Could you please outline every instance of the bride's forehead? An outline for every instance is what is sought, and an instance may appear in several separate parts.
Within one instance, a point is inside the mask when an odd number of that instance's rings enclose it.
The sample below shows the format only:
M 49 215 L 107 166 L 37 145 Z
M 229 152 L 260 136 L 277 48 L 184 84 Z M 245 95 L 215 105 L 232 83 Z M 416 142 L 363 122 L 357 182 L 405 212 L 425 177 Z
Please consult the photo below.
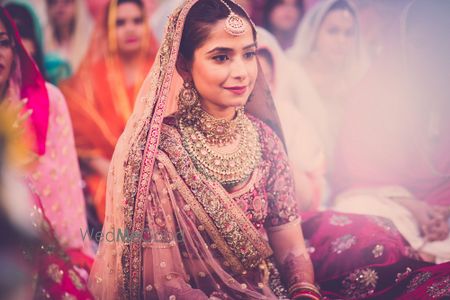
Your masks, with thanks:
M 244 34 L 237 36 L 232 35 L 228 33 L 225 29 L 225 20 L 220 20 L 210 27 L 208 35 L 203 44 L 200 48 L 208 48 L 223 47 L 235 49 L 240 49 L 249 45 L 255 42 L 251 25 L 247 20 L 246 23 L 246 30 Z

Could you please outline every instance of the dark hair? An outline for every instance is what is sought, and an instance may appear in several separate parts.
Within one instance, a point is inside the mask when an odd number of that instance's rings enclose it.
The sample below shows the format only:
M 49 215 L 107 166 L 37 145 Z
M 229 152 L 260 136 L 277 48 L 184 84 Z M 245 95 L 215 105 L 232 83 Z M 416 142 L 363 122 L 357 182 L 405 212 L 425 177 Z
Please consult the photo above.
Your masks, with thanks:
M 284 0 L 267 0 L 263 10 L 263 25 L 268 31 L 272 32 L 273 30 L 272 25 L 270 21 L 270 16 L 273 10 L 278 6 L 282 4 L 283 4 Z M 296 6 L 298 10 L 302 13 L 304 12 L 304 0 L 296 0 Z
M 14 48 L 16 45 L 16 41 L 14 31 L 15 33 L 15 30 L 12 24 L 6 14 L 6 11 L 4 10 L 0 7 L 0 20 L 3 24 L 4 25 L 9 39 L 14 43 Z
M 209 35 L 211 27 L 217 22 L 227 18 L 229 14 L 228 8 L 219 0 L 199 0 L 190 10 L 186 18 L 180 45 L 180 53 L 182 57 L 188 61 L 192 61 L 195 50 L 202 46 Z M 249 18 L 245 12 L 240 6 L 229 0 L 223 0 L 228 4 L 234 13 L 246 19 L 251 23 Z M 256 32 L 253 26 L 252 27 L 253 36 L 256 42 Z
M 42 74 L 46 77 L 44 65 L 44 55 L 43 51 L 42 46 L 38 40 L 36 30 L 36 26 L 40 26 L 34 23 L 33 18 L 30 12 L 26 7 L 15 3 L 5 4 L 5 8 L 11 16 L 16 24 L 19 34 L 22 39 L 27 39 L 31 40 L 34 45 L 35 49 L 35 54 L 33 58 L 39 69 Z
M 117 0 L 117 6 L 118 6 L 125 3 L 131 3 L 135 4 L 141 8 L 142 9 L 144 8 L 144 4 L 142 0 Z
M 111 0 L 110 1 L 109 3 L 112 1 L 117 1 L 117 7 L 121 5 L 121 4 L 130 3 L 137 5 L 143 12 L 144 10 L 144 4 L 142 0 Z M 104 26 L 108 27 L 108 22 L 110 10 L 110 6 L 107 4 L 105 10 L 106 8 L 106 13 L 105 15 L 106 17 L 104 21 Z

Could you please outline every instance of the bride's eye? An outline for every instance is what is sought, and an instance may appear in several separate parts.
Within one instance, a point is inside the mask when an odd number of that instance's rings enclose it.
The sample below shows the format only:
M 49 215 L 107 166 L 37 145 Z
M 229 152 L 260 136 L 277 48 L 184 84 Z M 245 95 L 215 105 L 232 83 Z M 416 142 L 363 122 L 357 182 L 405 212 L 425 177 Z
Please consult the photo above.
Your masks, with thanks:
M 251 59 L 256 56 L 256 52 L 254 51 L 250 51 L 246 53 L 245 52 L 244 57 L 247 59 Z
M 214 56 L 213 59 L 214 60 L 217 62 L 224 62 L 230 59 L 229 58 L 227 55 L 216 55 L 218 56 Z

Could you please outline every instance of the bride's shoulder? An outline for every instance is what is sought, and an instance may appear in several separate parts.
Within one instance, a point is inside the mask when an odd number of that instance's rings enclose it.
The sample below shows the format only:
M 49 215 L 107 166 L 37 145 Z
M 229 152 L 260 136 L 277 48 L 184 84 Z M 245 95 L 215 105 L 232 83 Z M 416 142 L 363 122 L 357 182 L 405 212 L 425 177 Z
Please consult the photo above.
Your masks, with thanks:
M 282 142 L 280 138 L 272 128 L 272 127 L 267 124 L 262 120 L 256 117 L 249 114 L 246 114 L 258 131 L 260 141 L 264 149 L 268 150 L 276 148 L 280 148 L 280 145 L 282 145 Z

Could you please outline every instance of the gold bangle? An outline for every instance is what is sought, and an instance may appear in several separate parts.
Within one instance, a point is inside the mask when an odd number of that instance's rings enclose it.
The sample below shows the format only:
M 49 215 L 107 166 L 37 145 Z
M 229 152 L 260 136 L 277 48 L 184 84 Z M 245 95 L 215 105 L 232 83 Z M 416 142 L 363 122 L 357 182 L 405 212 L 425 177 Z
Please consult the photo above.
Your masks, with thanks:
M 299 282 L 301 283 L 296 283 L 291 286 L 288 290 L 290 291 L 294 289 L 303 288 L 308 288 L 313 289 L 318 291 L 318 288 L 313 284 L 306 282 Z

